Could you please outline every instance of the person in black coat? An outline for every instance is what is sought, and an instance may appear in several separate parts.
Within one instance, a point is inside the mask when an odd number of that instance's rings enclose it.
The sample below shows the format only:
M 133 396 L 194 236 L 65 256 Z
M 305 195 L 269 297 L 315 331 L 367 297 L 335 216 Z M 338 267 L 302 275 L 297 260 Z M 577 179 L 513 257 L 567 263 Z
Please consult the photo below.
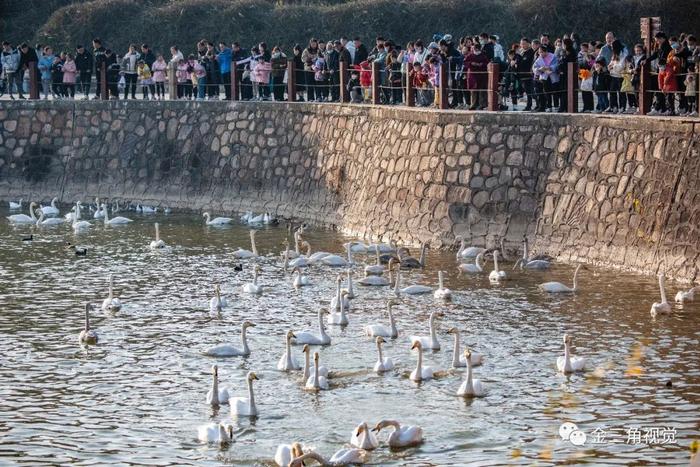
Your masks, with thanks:
M 568 96 L 567 88 L 568 78 L 568 63 L 576 63 L 578 59 L 577 53 L 573 45 L 573 40 L 566 38 L 562 40 L 563 50 L 564 48 L 563 55 L 559 63 L 560 79 L 559 83 L 560 87 L 559 112 L 567 112 Z
M 77 80 L 79 90 L 84 93 L 85 99 L 89 97 L 90 86 L 93 67 L 93 57 L 91 53 L 85 49 L 81 44 L 76 47 L 76 55 L 75 59 L 76 69 L 78 73 Z
M 93 52 L 95 68 L 96 76 L 96 92 L 95 99 L 99 99 L 101 90 L 101 79 L 102 75 L 101 72 L 102 68 L 105 63 L 106 50 L 103 46 L 101 41 L 98 37 L 93 40 Z M 115 56 L 112 57 L 116 60 Z M 108 81 L 107 81 L 109 86 L 109 79 Z
M 117 61 L 116 55 L 109 49 L 105 49 L 102 55 L 102 62 L 106 68 L 106 73 L 108 92 L 108 98 L 118 99 L 119 97 L 118 81 L 119 81 L 120 66 Z M 98 87 L 98 93 L 99 91 L 99 85 Z
M 31 47 L 26 43 L 22 43 L 20 47 L 20 58 L 18 70 L 21 73 L 23 73 L 25 69 L 29 69 L 30 65 L 29 64 L 33 62 L 38 65 L 38 57 L 35 49 Z M 34 71 L 35 75 L 35 79 L 37 83 L 41 83 L 40 72 L 37 65 Z M 21 93 L 19 96 L 21 100 L 23 97 Z
M 352 61 L 352 66 L 359 66 L 362 62 L 366 61 L 369 55 L 366 46 L 362 43 L 360 38 L 356 37 L 354 40 L 355 50 L 354 58 Z
M 520 42 L 520 60 L 517 65 L 518 71 L 518 77 L 521 84 L 521 89 L 526 93 L 527 99 L 526 107 L 522 110 L 527 111 L 532 110 L 532 106 L 534 95 L 534 88 L 532 68 L 535 60 L 535 51 L 531 46 L 531 41 L 527 38 L 522 38 Z

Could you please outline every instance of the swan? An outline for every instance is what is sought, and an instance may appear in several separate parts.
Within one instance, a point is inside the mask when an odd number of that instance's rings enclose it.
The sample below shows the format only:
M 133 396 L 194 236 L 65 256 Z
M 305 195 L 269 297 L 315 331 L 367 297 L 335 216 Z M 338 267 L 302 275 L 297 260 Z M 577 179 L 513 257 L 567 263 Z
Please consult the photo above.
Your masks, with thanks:
M 210 299 L 209 306 L 210 312 L 221 312 L 224 308 L 228 306 L 226 299 L 223 297 L 221 297 L 221 292 L 219 283 L 214 285 L 215 296 Z
M 443 283 L 443 271 L 438 271 L 439 288 L 434 291 L 434 298 L 438 299 L 447 300 L 451 299 L 452 295 L 452 291 L 448 288 L 444 288 Z
M 157 212 L 157 207 L 155 207 L 140 205 L 140 212 L 143 214 L 153 214 Z M 138 207 L 137 205 L 137 211 L 139 211 Z
M 94 329 L 90 329 L 89 312 L 92 308 L 92 304 L 86 303 L 85 308 L 85 318 L 84 329 L 80 332 L 79 336 L 79 340 L 80 344 L 87 345 L 96 345 L 98 342 L 98 336 Z
M 473 379 L 471 355 L 470 349 L 465 349 L 464 355 L 467 366 L 467 373 L 465 381 L 460 386 L 457 392 L 457 396 L 468 397 L 483 397 L 486 393 L 484 387 L 479 379 Z
M 349 323 L 346 312 L 346 303 L 349 303 L 346 298 L 347 292 L 343 292 L 341 297 L 340 304 L 340 312 L 332 311 L 330 312 L 327 319 L 328 324 L 333 325 L 338 325 L 345 326 Z
M 103 301 L 102 306 L 102 311 L 109 311 L 114 312 L 119 311 L 121 307 L 121 303 L 119 298 L 114 297 L 113 290 L 113 276 L 114 275 L 110 274 L 109 279 L 109 288 L 108 297 Z
M 243 287 L 243 292 L 256 295 L 261 295 L 263 292 L 263 287 L 258 284 L 258 276 L 261 271 L 261 267 L 256 264 L 253 273 L 253 283 L 246 283 Z
M 396 248 L 390 240 L 390 243 L 374 243 L 367 246 L 367 252 L 378 252 L 382 254 L 392 253 L 396 251 Z
M 34 208 L 37 204 L 35 202 L 31 202 L 29 208 L 29 216 L 25 214 L 17 214 L 8 216 L 7 218 L 11 223 L 18 224 L 35 224 L 37 220 L 36 216 L 35 218 Z
M 523 269 L 527 269 L 542 270 L 549 269 L 551 265 L 550 261 L 544 259 L 538 258 L 529 259 L 529 255 L 528 240 L 526 236 L 524 236 L 523 241 L 523 255 L 522 259 L 519 259 L 514 266 L 514 270 L 518 265 Z
M 376 253 L 376 263 L 373 265 L 367 265 L 364 269 L 365 275 L 383 275 L 385 271 L 385 267 L 381 262 L 379 251 L 375 249 Z
M 346 309 L 350 309 L 350 302 L 347 296 L 347 291 L 345 294 L 341 289 L 341 285 L 342 279 L 339 273 L 336 279 L 336 292 L 335 296 L 331 299 L 330 306 L 331 310 L 340 310 L 340 302 L 342 297 L 343 305 Z
M 293 235 L 294 237 L 294 244 L 295 248 L 293 252 L 289 250 L 289 242 L 287 238 L 285 238 L 283 243 L 286 247 L 284 252 L 281 253 L 281 257 L 291 260 L 299 257 L 301 253 L 300 252 L 300 245 L 301 241 L 299 232 L 295 231 Z
M 47 217 L 51 216 L 55 216 L 59 215 L 60 211 L 59 210 L 56 206 L 56 203 L 59 199 L 54 197 L 51 201 L 50 206 L 41 206 L 40 209 L 43 214 Z
M 662 272 L 658 277 L 659 281 L 659 285 L 661 297 L 661 302 L 656 302 L 652 304 L 650 312 L 653 317 L 660 313 L 671 313 L 671 306 L 667 300 L 665 289 L 665 276 Z
M 372 430 L 378 433 L 382 429 L 388 427 L 393 427 L 394 429 L 387 441 L 390 448 L 400 448 L 414 446 L 421 444 L 423 441 L 423 429 L 418 426 L 407 425 L 401 426 L 398 421 L 390 420 L 380 420 Z
M 410 339 L 413 343 L 417 341 L 421 343 L 423 349 L 440 350 L 440 344 L 437 338 L 436 328 L 435 324 L 435 320 L 439 317 L 444 316 L 444 313 L 440 311 L 432 311 L 429 317 L 429 328 L 430 336 L 411 336 Z
M 236 251 L 232 252 L 234 257 L 240 259 L 247 259 L 251 258 L 258 257 L 258 252 L 256 246 L 255 240 L 256 230 L 250 230 L 251 247 L 252 251 L 246 250 L 239 247 Z
M 467 366 L 466 359 L 460 352 L 460 333 L 457 328 L 453 327 L 448 330 L 448 332 L 454 335 L 453 357 L 452 362 L 452 368 L 461 368 Z M 471 352 L 471 361 L 473 366 L 479 366 L 483 364 L 484 356 L 476 352 Z
M 406 254 L 406 250 L 402 249 L 398 250 L 398 255 L 401 267 L 404 268 L 424 268 L 425 264 L 426 250 L 428 247 L 425 243 L 421 243 L 421 251 L 419 259 L 415 259 L 415 258 Z
M 474 258 L 480 253 L 485 253 L 486 249 L 484 248 L 471 246 L 466 248 L 464 238 L 461 236 L 459 236 L 454 239 L 460 240 L 460 247 L 457 253 L 457 259 L 465 259 Z
M 572 337 L 565 333 L 563 337 L 564 347 L 564 356 L 557 357 L 557 367 L 559 372 L 566 374 L 584 371 L 585 369 L 586 362 L 585 358 L 575 356 L 571 353 Z
M 250 218 L 254 217 L 254 215 L 252 211 L 247 211 L 247 212 L 240 216 L 240 221 L 243 223 L 247 223 Z
M 302 381 L 305 382 L 309 379 L 310 373 L 310 349 L 309 345 L 304 345 L 303 350 L 302 350 L 305 356 L 305 362 L 302 377 Z M 318 368 L 319 376 L 323 376 L 325 378 L 329 379 L 329 371 L 327 367 L 321 365 Z
M 304 454 L 300 443 L 295 442 L 290 445 L 281 444 L 277 447 L 274 459 L 277 466 L 280 467 L 288 467 L 292 461 L 294 459 L 303 455 Z
M 676 295 L 675 296 L 675 301 L 679 303 L 682 303 L 690 301 L 694 301 L 694 294 L 697 288 L 698 287 L 693 287 L 686 292 L 686 291 L 678 291 Z
M 409 295 L 415 295 L 426 294 L 432 292 L 433 290 L 431 287 L 422 285 L 411 285 L 400 289 L 400 278 L 401 274 L 400 269 L 397 269 L 396 274 L 396 279 L 394 291 L 396 297 L 400 297 L 401 293 Z
M 165 242 L 161 239 L 160 240 L 159 229 L 159 225 L 156 221 L 155 226 L 155 240 L 150 242 L 150 248 L 153 250 L 157 250 L 161 249 L 166 248 L 166 246 Z
M 22 206 L 23 199 L 20 199 L 19 202 L 17 202 L 9 201 L 9 209 L 12 210 L 21 210 Z
M 108 211 L 105 204 L 103 202 L 102 206 L 102 210 L 104 213 L 104 225 L 117 225 L 126 224 L 132 222 L 132 220 L 128 218 L 120 216 L 115 217 L 111 219 L 109 217 Z
M 305 255 L 300 255 L 289 262 L 289 266 L 294 268 L 297 267 L 305 267 L 310 266 L 311 262 L 309 258 L 310 256 L 311 248 L 310 244 L 306 241 L 302 241 L 301 246 L 307 249 Z
M 234 357 L 241 356 L 246 357 L 250 355 L 250 351 L 247 340 L 247 329 L 256 326 L 255 324 L 249 321 L 244 321 L 241 326 L 241 332 L 240 336 L 241 340 L 241 349 L 229 344 L 222 344 L 209 348 L 202 353 L 206 356 L 215 357 Z
M 310 452 L 302 455 L 292 460 L 288 467 L 302 467 L 306 465 L 305 462 L 308 460 L 314 460 L 323 466 L 338 467 L 350 465 L 357 465 L 364 464 L 367 459 L 367 451 L 355 448 L 343 448 L 334 453 L 330 459 L 327 459 L 317 452 Z
M 213 377 L 211 389 L 207 392 L 206 397 L 206 403 L 213 406 L 217 406 L 221 404 L 227 404 L 229 400 L 229 391 L 225 388 L 219 388 L 218 377 L 218 369 L 217 365 L 212 365 L 212 371 Z
M 330 254 L 320 259 L 320 261 L 325 265 L 333 267 L 344 267 L 352 264 L 352 253 L 349 245 L 346 249 L 347 256 L 347 260 L 338 255 Z
M 396 338 L 398 335 L 398 331 L 396 327 L 395 321 L 392 310 L 393 306 L 398 303 L 394 300 L 387 300 L 387 308 L 389 319 L 389 326 L 379 324 L 367 325 L 365 328 L 366 335 L 370 337 L 377 337 Z
M 494 262 L 494 269 L 489 275 L 489 280 L 492 282 L 497 282 L 507 279 L 505 271 L 499 270 L 498 263 L 499 250 L 494 250 L 493 254 Z
M 392 370 L 394 368 L 394 364 L 393 360 L 389 357 L 384 358 L 381 345 L 385 342 L 384 338 L 379 335 L 376 339 L 376 343 L 378 355 L 378 359 L 373 368 L 376 373 L 381 373 Z
M 353 253 L 367 253 L 369 248 L 368 245 L 362 242 L 358 241 L 354 241 L 352 242 L 348 242 L 342 245 L 346 248 L 349 247 Z
M 579 264 L 576 269 L 573 278 L 573 288 L 569 288 L 569 287 L 559 282 L 547 282 L 539 285 L 540 290 L 549 293 L 573 293 L 578 290 L 577 283 L 577 276 L 582 264 Z
M 256 373 L 250 370 L 247 374 L 246 379 L 248 391 L 248 397 L 234 397 L 229 400 L 231 414 L 234 418 L 242 416 L 256 417 L 258 414 L 258 410 L 255 403 L 253 388 L 253 380 L 258 380 Z
M 211 219 L 210 215 L 208 212 L 204 212 L 203 216 L 205 219 L 205 225 L 221 225 L 228 224 L 232 223 L 233 219 L 226 217 L 217 217 L 213 219 Z
M 264 214 L 263 223 L 263 224 L 268 225 L 275 225 L 279 224 L 279 219 L 275 217 L 272 216 L 269 211 Z
M 352 432 L 350 443 L 354 447 L 366 450 L 373 450 L 380 446 L 376 437 L 369 428 L 366 422 L 362 422 Z
M 76 207 L 74 206 L 72 207 L 71 207 L 70 211 L 64 215 L 64 219 L 69 222 L 73 222 L 76 218 Z
M 314 356 L 314 371 L 313 375 L 306 380 L 305 389 L 313 391 L 325 390 L 329 389 L 328 381 L 326 377 L 320 375 L 319 368 L 319 353 L 315 351 Z
M 233 439 L 233 425 L 221 423 L 211 423 L 204 425 L 198 427 L 198 440 L 204 443 L 217 443 L 221 445 L 229 444 Z
M 106 210 L 104 204 L 100 204 L 99 198 L 95 199 L 96 206 L 96 210 L 93 215 L 94 220 L 95 219 L 101 219 L 105 217 L 105 214 Z
M 60 225 L 65 223 L 65 219 L 61 218 L 53 217 L 45 219 L 45 215 L 43 211 L 37 210 L 39 217 L 37 220 L 36 225 L 40 227 L 45 226 Z
M 461 272 L 470 273 L 479 273 L 483 272 L 483 264 L 484 252 L 480 252 L 476 257 L 474 263 L 467 263 L 461 264 L 457 267 Z
M 341 290 L 347 292 L 347 297 L 348 299 L 352 299 L 356 297 L 355 293 L 354 292 L 353 283 L 352 276 L 353 278 L 353 273 L 352 269 L 349 268 L 346 270 L 347 288 L 344 288 Z
M 311 284 L 310 283 L 308 276 L 304 275 L 301 271 L 299 267 L 295 267 L 293 270 L 294 279 L 293 280 L 293 285 L 295 288 L 299 288 L 303 286 L 307 286 Z
M 313 345 L 321 345 L 323 346 L 331 344 L 331 339 L 326 332 L 323 320 L 323 314 L 328 312 L 325 310 L 319 308 L 318 315 L 319 334 L 317 335 L 310 331 L 304 331 L 295 333 L 294 345 L 301 345 L 306 344 Z
M 433 368 L 426 366 L 425 368 L 423 365 L 423 347 L 420 340 L 416 340 L 412 345 L 411 350 L 416 349 L 418 350 L 418 356 L 416 369 L 413 370 L 410 375 L 410 380 L 419 382 L 417 381 L 429 380 L 433 378 Z
M 291 339 L 296 337 L 294 333 L 290 329 L 285 335 L 285 351 L 281 357 L 277 365 L 278 370 L 287 372 L 301 369 L 301 367 L 296 359 L 292 355 Z
M 72 222 L 72 228 L 76 233 L 82 230 L 92 227 L 92 225 L 87 221 L 80 219 L 81 205 L 78 200 L 75 207 L 75 214 L 71 217 L 73 217 Z
M 265 218 L 265 215 L 263 214 L 256 216 L 251 212 L 249 217 L 246 222 L 250 225 L 258 224 L 262 224 Z
M 381 276 L 375 275 L 367 275 L 361 279 L 357 281 L 358 284 L 364 286 L 387 286 L 391 283 L 390 279 Z

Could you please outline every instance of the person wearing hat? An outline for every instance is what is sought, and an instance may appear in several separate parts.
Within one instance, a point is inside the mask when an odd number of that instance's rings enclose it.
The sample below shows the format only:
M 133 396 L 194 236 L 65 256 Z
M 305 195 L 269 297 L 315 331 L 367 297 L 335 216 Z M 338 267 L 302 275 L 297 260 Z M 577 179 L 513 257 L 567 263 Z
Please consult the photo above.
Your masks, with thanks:
M 77 78 L 78 90 L 84 94 L 84 100 L 89 98 L 90 87 L 93 65 L 93 57 L 91 53 L 85 49 L 84 45 L 76 45 L 75 63 L 78 75 Z

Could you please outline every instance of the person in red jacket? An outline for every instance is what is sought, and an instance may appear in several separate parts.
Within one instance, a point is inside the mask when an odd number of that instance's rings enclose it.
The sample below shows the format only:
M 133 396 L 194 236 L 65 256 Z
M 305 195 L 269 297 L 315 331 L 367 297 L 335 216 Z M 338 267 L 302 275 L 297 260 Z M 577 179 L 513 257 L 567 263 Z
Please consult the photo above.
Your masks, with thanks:
M 464 62 L 463 69 L 467 76 L 466 85 L 468 90 L 470 90 L 472 104 L 468 110 L 482 110 L 486 108 L 487 104 L 487 91 L 488 83 L 487 68 L 489 60 L 486 54 L 482 52 L 480 44 L 474 44 L 471 53 L 464 58 Z
M 671 115 L 675 114 L 675 107 L 674 103 L 675 97 L 674 93 L 679 90 L 677 76 L 681 70 L 681 63 L 679 58 L 677 57 L 674 49 L 668 54 L 665 66 L 663 65 L 659 66 L 658 82 L 659 88 L 664 94 L 667 105 L 666 115 Z

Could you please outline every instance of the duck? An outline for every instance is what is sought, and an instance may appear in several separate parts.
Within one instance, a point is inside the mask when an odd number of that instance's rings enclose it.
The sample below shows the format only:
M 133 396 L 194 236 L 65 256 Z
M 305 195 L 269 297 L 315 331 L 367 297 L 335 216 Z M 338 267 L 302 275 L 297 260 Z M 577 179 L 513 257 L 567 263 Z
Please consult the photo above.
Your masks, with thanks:
M 515 263 L 514 268 L 518 266 L 522 269 L 543 270 L 549 269 L 552 263 L 548 260 L 540 257 L 536 257 L 532 259 L 529 258 L 529 248 L 527 236 L 523 236 L 523 257 Z
M 458 268 L 461 272 L 474 274 L 483 272 L 483 260 L 485 252 L 480 252 L 476 257 L 474 263 L 467 263 L 459 264 Z
M 204 425 L 198 427 L 198 441 L 205 443 L 216 443 L 220 445 L 226 445 L 233 441 L 233 425 L 221 423 L 211 423 Z
M 343 292 L 341 288 L 342 278 L 339 273 L 336 278 L 336 293 L 332 299 L 330 303 L 330 309 L 335 311 L 340 309 L 341 305 L 340 304 L 341 298 L 344 303 L 343 304 L 346 309 L 350 309 L 350 302 L 347 296 L 349 294 Z
M 6 217 L 10 223 L 17 224 L 35 224 L 37 221 L 34 210 L 36 203 L 32 201 L 29 206 L 29 215 L 23 214 L 17 214 L 11 215 Z
M 438 289 L 434 291 L 433 295 L 435 299 L 442 300 L 450 300 L 452 296 L 452 292 L 449 288 L 445 288 L 443 282 L 443 271 L 438 271 Z
M 47 217 L 52 216 L 58 216 L 60 213 L 59 209 L 56 207 L 56 203 L 59 199 L 55 197 L 51 200 L 50 206 L 41 206 L 40 209 L 43 214 Z
M 22 242 L 32 242 L 34 239 L 33 234 L 28 235 L 30 236 L 23 236 L 21 239 Z
M 213 364 L 212 369 L 212 373 L 213 377 L 211 389 L 207 392 L 206 396 L 206 400 L 207 404 L 214 406 L 218 406 L 221 404 L 227 404 L 229 400 L 229 391 L 225 388 L 219 388 L 218 375 L 218 366 Z
M 577 281 L 577 277 L 578 273 L 582 266 L 580 263 L 576 268 L 574 273 L 573 280 L 573 287 L 571 288 L 559 282 L 548 282 L 540 284 L 538 287 L 541 290 L 548 293 L 573 293 L 578 290 Z
M 467 259 L 474 258 L 480 253 L 485 253 L 487 248 L 476 247 L 474 246 L 466 247 L 464 238 L 462 236 L 458 236 L 454 239 L 460 241 L 460 245 L 459 249 L 457 253 L 457 259 Z
M 327 266 L 334 267 L 345 267 L 349 265 L 353 264 L 352 259 L 352 254 L 350 246 L 346 247 L 347 259 L 345 259 L 338 255 L 331 254 L 327 255 L 320 259 L 320 262 Z
M 295 267 L 293 270 L 293 284 L 294 288 L 299 288 L 305 286 L 310 286 L 310 281 L 308 276 L 302 273 L 299 267 Z
M 332 311 L 330 312 L 327 319 L 327 323 L 331 325 L 337 325 L 344 326 L 350 323 L 349 322 L 346 312 L 346 303 L 349 303 L 346 298 L 347 292 L 343 292 L 341 296 L 340 305 L 340 312 Z
M 420 340 L 415 340 L 410 350 L 418 349 L 418 354 L 417 365 L 415 369 L 411 372 L 410 377 L 411 381 L 421 382 L 419 381 L 429 380 L 433 378 L 433 369 L 428 366 L 423 367 L 423 347 Z
M 459 368 L 466 367 L 467 363 L 465 357 L 460 351 L 460 331 L 455 327 L 453 327 L 448 330 L 448 332 L 454 335 L 453 357 L 452 362 L 452 368 Z M 484 359 L 483 355 L 476 352 L 471 351 L 471 361 L 473 366 L 478 366 L 482 365 Z
M 376 343 L 378 355 L 378 359 L 373 368 L 374 372 L 380 374 L 391 370 L 394 368 L 394 364 L 393 360 L 389 357 L 383 357 L 382 344 L 386 342 L 382 336 L 376 336 Z
M 222 358 L 225 357 L 236 357 L 240 356 L 245 357 L 249 356 L 251 352 L 247 340 L 247 329 L 257 326 L 252 322 L 248 321 L 244 321 L 241 326 L 241 332 L 240 336 L 241 342 L 241 347 L 239 348 L 229 344 L 222 344 L 208 348 L 202 353 L 206 356 Z
M 261 295 L 263 292 L 263 287 L 258 284 L 258 280 L 259 274 L 262 270 L 260 266 L 256 264 L 253 271 L 253 283 L 246 283 L 243 287 L 243 292 L 256 295 Z
M 413 295 L 420 295 L 429 293 L 434 291 L 431 287 L 422 285 L 411 285 L 400 289 L 400 280 L 401 274 L 400 269 L 397 269 L 396 274 L 396 278 L 394 290 L 394 293 L 397 298 L 402 294 Z
M 281 357 L 277 365 L 278 370 L 287 372 L 292 371 L 300 370 L 301 367 L 296 359 L 292 355 L 292 350 L 291 343 L 292 339 L 296 337 L 293 331 L 289 330 L 285 335 L 285 351 Z
M 365 332 L 367 336 L 371 337 L 398 338 L 398 332 L 393 314 L 392 309 L 398 302 L 391 299 L 387 301 L 387 310 L 389 318 L 389 327 L 381 324 L 374 324 L 365 326 Z
M 384 274 L 385 270 L 385 266 L 381 262 L 379 251 L 375 249 L 376 259 L 376 263 L 373 265 L 365 265 L 364 272 L 366 276 L 375 275 L 380 276 Z
M 108 297 L 103 301 L 102 306 L 102 310 L 105 311 L 115 312 L 120 310 L 121 306 L 121 302 L 119 298 L 114 297 L 113 290 L 113 276 L 111 273 L 109 276 L 109 288 Z
M 315 351 L 314 356 L 314 370 L 313 375 L 308 378 L 305 385 L 305 389 L 311 391 L 328 390 L 329 386 L 327 378 L 323 376 L 321 376 L 318 370 L 319 366 L 319 353 Z
M 259 256 L 256 246 L 255 239 L 256 231 L 251 229 L 249 233 L 251 241 L 251 251 L 243 249 L 239 247 L 236 251 L 233 252 L 233 256 L 238 259 L 246 259 L 255 258 Z
M 155 240 L 151 241 L 149 247 L 150 245 L 150 249 L 154 250 L 158 250 L 166 248 L 166 246 L 165 242 L 161 239 L 160 240 L 159 229 L 159 225 L 156 221 L 155 226 Z
M 327 311 L 323 309 L 319 309 L 317 314 L 318 318 L 319 334 L 317 335 L 310 331 L 304 331 L 295 333 L 294 344 L 297 345 L 302 345 L 306 344 L 311 345 L 318 345 L 325 346 L 331 344 L 331 339 L 326 332 L 323 320 L 323 314 L 327 313 Z
M 464 356 L 467 366 L 467 374 L 464 381 L 457 390 L 457 395 L 465 398 L 476 397 L 481 397 L 487 394 L 480 380 L 478 379 L 473 379 L 471 352 L 467 347 L 464 352 Z
M 351 437 L 350 444 L 354 447 L 366 450 L 373 450 L 380 446 L 376 437 L 369 428 L 367 422 L 361 422 L 353 431 Z
M 564 347 L 564 356 L 557 357 L 557 368 L 559 372 L 567 374 L 584 371 L 586 364 L 586 358 L 576 356 L 571 353 L 572 337 L 565 333 L 563 337 Z
M 437 337 L 435 322 L 438 317 L 444 316 L 444 313 L 440 311 L 434 311 L 430 313 L 429 320 L 429 328 L 430 336 L 420 336 L 416 335 L 409 338 L 413 343 L 417 341 L 421 343 L 422 349 L 436 350 L 440 350 L 441 347 Z
M 409 256 L 407 250 L 403 249 L 398 249 L 398 257 L 400 264 L 401 268 L 418 268 L 422 269 L 425 267 L 426 255 L 426 251 L 428 247 L 426 243 L 422 242 L 421 245 L 421 251 L 419 259 Z
M 694 293 L 697 291 L 695 290 L 699 287 L 694 287 L 686 291 L 678 291 L 676 295 L 675 296 L 675 302 L 680 303 L 688 302 L 690 301 L 694 301 Z
M 127 224 L 132 222 L 132 220 L 128 218 L 120 216 L 115 217 L 111 219 L 109 217 L 108 211 L 106 208 L 105 204 L 102 204 L 102 210 L 104 213 L 104 225 L 120 225 Z
M 21 199 L 17 202 L 9 201 L 9 209 L 12 210 L 21 210 L 23 201 L 23 199 L 19 198 Z
M 259 413 L 255 401 L 253 387 L 253 381 L 259 379 L 255 372 L 249 371 L 246 376 L 246 380 L 248 391 L 248 397 L 234 397 L 229 400 L 231 415 L 235 418 L 244 416 L 251 417 L 257 417 Z
M 303 467 L 307 461 L 312 460 L 318 462 L 321 466 L 338 467 L 352 465 L 360 465 L 366 463 L 368 455 L 366 450 L 355 448 L 344 448 L 335 452 L 330 458 L 326 458 L 320 454 L 314 451 L 309 452 L 293 459 L 289 466 L 290 467 Z
M 72 250 L 76 256 L 86 256 L 88 251 L 87 248 L 83 247 L 79 247 L 79 246 L 68 243 L 65 248 L 68 250 Z
M 211 219 L 211 217 L 209 213 L 204 211 L 203 216 L 205 219 L 205 225 L 220 225 L 231 224 L 233 220 L 232 218 L 224 217 L 217 217 L 213 219 Z
M 303 450 L 301 444 L 297 442 L 295 442 L 290 445 L 286 444 L 281 444 L 277 447 L 274 459 L 275 462 L 278 467 L 288 467 L 292 461 L 294 459 L 303 455 Z
M 225 297 L 221 297 L 221 292 L 219 284 L 215 284 L 214 288 L 215 294 L 210 300 L 209 305 L 209 309 L 211 313 L 217 312 L 221 312 L 224 308 L 228 306 L 227 301 Z
M 499 269 L 498 262 L 499 250 L 494 250 L 493 254 L 494 262 L 494 269 L 489 275 L 489 280 L 492 282 L 499 282 L 506 279 L 506 275 L 505 271 Z
M 56 217 L 52 217 L 45 219 L 45 215 L 43 211 L 39 210 L 37 212 L 39 216 L 37 220 L 36 225 L 40 227 L 43 226 L 48 226 L 61 225 L 65 223 L 65 219 Z
M 95 330 L 90 327 L 89 313 L 93 306 L 89 303 L 86 303 L 85 308 L 85 318 L 84 329 L 80 332 L 79 336 L 79 340 L 80 344 L 85 345 L 96 345 L 99 339 L 98 335 Z
M 662 272 L 658 276 L 659 281 L 659 285 L 661 297 L 661 302 L 656 302 L 652 304 L 650 312 L 653 317 L 659 314 L 671 313 L 671 306 L 667 299 L 665 289 L 665 276 Z
M 95 212 L 93 214 L 93 218 L 96 219 L 104 219 L 106 210 L 104 204 L 102 204 L 101 206 L 99 198 L 95 199 L 96 208 Z
M 347 283 L 346 288 L 343 288 L 341 292 L 347 292 L 347 295 L 346 293 L 348 299 L 352 299 L 356 297 L 355 292 L 354 294 L 353 279 L 353 273 L 352 269 L 348 268 L 347 270 L 346 268 L 346 279 Z
M 305 344 L 302 351 L 304 354 L 305 363 L 304 365 L 302 377 L 302 381 L 305 382 L 309 379 L 310 375 L 310 346 Z M 322 376 L 327 379 L 329 378 L 329 371 L 327 367 L 320 365 L 318 369 L 319 376 Z
M 393 427 L 394 428 L 387 441 L 390 448 L 401 448 L 415 446 L 421 444 L 423 441 L 423 430 L 420 426 L 406 425 L 401 425 L 398 421 L 392 420 L 380 420 L 372 430 L 378 434 L 381 429 L 389 427 Z

